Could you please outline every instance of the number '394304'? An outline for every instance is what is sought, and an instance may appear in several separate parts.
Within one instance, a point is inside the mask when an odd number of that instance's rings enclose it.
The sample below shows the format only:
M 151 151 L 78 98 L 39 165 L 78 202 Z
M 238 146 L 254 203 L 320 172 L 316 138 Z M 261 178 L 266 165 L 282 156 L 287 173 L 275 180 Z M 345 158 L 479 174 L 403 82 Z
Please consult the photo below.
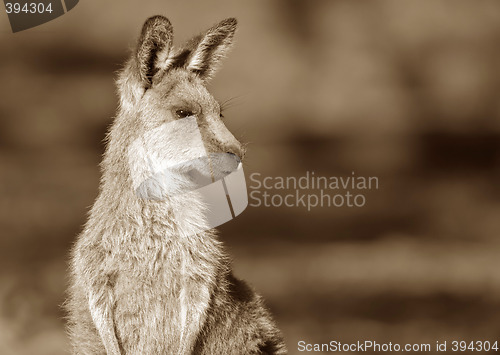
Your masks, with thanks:
M 53 12 L 52 8 L 52 4 L 50 3 L 46 5 L 43 3 L 23 3 L 25 4 L 17 3 L 5 3 L 6 9 L 7 14 L 16 13 L 14 14 L 25 13 L 37 14 L 46 13 L 51 13 Z

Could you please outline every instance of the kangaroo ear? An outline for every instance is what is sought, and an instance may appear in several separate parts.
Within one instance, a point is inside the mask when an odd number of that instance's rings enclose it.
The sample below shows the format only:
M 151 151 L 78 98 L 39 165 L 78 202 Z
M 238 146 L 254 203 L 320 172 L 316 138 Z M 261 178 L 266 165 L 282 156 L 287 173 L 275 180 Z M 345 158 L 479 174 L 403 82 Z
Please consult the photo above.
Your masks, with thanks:
M 224 20 L 211 28 L 203 35 L 199 36 L 192 41 L 189 46 L 194 46 L 189 56 L 185 65 L 187 69 L 197 73 L 203 80 L 207 80 L 211 78 L 215 72 L 220 61 L 226 54 L 231 47 L 236 29 L 237 25 L 237 21 L 234 17 Z
M 173 38 L 173 29 L 169 20 L 162 16 L 154 16 L 146 20 L 141 33 L 136 53 L 136 57 L 140 79 L 145 88 L 150 87 L 155 74 L 167 65 L 167 59 L 171 50 Z

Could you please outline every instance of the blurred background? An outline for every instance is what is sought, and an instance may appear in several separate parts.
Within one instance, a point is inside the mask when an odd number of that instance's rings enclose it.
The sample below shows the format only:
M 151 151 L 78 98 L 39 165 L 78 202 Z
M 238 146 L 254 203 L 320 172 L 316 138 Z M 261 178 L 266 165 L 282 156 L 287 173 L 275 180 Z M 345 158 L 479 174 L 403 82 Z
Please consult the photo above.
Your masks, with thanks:
M 266 176 L 303 176 L 308 171 L 323 176 L 378 176 L 380 189 L 366 191 L 366 206 L 353 208 L 250 207 L 240 216 L 220 228 L 222 238 L 233 256 L 236 274 L 252 283 L 265 298 L 284 333 L 291 354 L 298 353 L 297 342 L 320 343 L 336 340 L 346 343 L 359 340 L 400 343 L 432 343 L 447 340 L 497 340 L 500 336 L 500 188 L 498 183 L 500 175 L 500 3 L 493 1 L 319 1 L 295 0 L 106 2 L 86 0 L 66 15 L 34 29 L 12 34 L 5 13 L 0 15 L 0 354 L 68 354 L 62 307 L 65 296 L 68 251 L 85 222 L 87 212 L 97 194 L 103 139 L 118 104 L 113 80 L 135 42 L 146 17 L 163 13 L 173 22 L 177 45 L 226 17 L 237 17 L 240 23 L 236 46 L 209 87 L 220 101 L 231 100 L 225 112 L 227 125 L 241 140 L 249 143 L 245 171 Z

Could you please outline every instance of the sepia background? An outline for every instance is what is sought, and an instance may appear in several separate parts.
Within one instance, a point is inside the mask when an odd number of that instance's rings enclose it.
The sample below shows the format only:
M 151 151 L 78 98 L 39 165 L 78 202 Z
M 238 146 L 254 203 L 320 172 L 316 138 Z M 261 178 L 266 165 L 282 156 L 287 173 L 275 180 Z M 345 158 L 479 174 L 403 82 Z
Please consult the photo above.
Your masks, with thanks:
M 231 100 L 225 112 L 227 125 L 241 140 L 249 143 L 244 173 L 266 176 L 301 176 L 313 171 L 318 176 L 377 176 L 380 187 L 365 192 L 366 206 L 359 208 L 248 207 L 241 216 L 221 227 L 220 235 L 234 258 L 235 274 L 249 281 L 265 298 L 283 331 L 291 354 L 298 354 L 297 341 L 315 342 L 368 340 L 398 343 L 432 343 L 447 340 L 497 340 L 500 336 L 500 100 L 500 3 L 493 1 L 254 1 L 113 1 L 84 0 L 70 13 L 39 27 L 12 35 L 5 13 L 0 13 L 0 354 L 68 354 L 62 306 L 67 278 L 68 251 L 85 222 L 87 210 L 97 195 L 100 159 L 104 149 L 103 138 L 118 105 L 113 79 L 130 51 L 147 16 L 165 14 L 173 23 L 177 44 L 228 16 L 239 18 L 238 42 L 209 88 L 220 101 Z

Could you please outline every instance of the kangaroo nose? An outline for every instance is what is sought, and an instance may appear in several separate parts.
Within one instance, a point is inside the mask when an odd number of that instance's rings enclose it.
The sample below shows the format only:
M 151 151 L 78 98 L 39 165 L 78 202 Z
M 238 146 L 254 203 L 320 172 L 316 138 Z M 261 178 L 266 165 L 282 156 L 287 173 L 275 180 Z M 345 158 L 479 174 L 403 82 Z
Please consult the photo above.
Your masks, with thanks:
M 226 151 L 227 153 L 235 156 L 238 160 L 238 161 L 242 161 L 244 157 L 245 153 L 244 148 L 243 150 L 241 146 L 232 145 L 229 147 L 227 147 Z
M 238 163 L 241 162 L 241 158 L 237 155 L 231 152 L 227 152 L 227 154 L 228 154 L 234 158 Z

